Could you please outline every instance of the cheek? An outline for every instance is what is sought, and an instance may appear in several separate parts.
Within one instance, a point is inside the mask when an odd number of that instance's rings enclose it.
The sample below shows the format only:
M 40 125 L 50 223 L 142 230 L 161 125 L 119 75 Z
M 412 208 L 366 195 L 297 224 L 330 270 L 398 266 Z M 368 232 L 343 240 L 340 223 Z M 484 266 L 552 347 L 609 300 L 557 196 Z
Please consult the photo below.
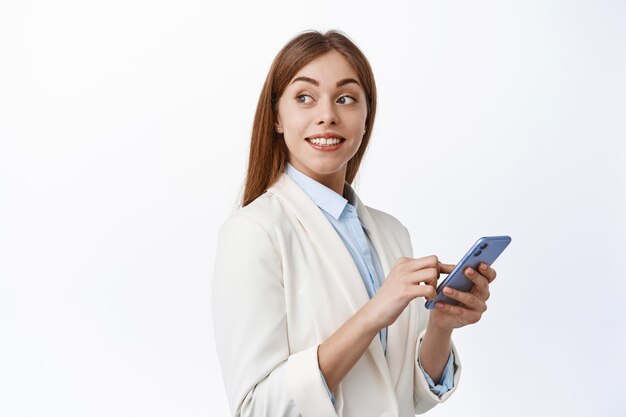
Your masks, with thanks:
M 299 144 L 300 141 L 292 134 L 285 134 L 284 137 L 285 145 L 286 145 L 289 152 L 293 152 L 294 148 L 295 150 Z
M 367 105 L 366 104 L 361 102 L 359 108 L 357 109 L 352 109 L 352 111 L 350 115 L 351 119 L 356 123 L 360 123 L 364 126 L 368 113 Z
M 293 134 L 299 134 L 303 129 L 306 125 L 306 120 L 300 112 L 286 110 L 281 119 L 285 130 L 290 132 Z
M 350 156 L 354 156 L 358 151 L 361 146 L 362 142 L 362 138 L 359 140 L 355 141 L 354 146 L 352 150 L 352 155 Z
M 353 127 L 355 134 L 361 137 L 363 136 L 363 130 L 366 128 L 367 112 L 358 112 L 350 115 L 350 125 Z
M 287 125 L 283 125 L 284 128 L 283 133 L 283 138 L 286 145 L 289 151 L 291 152 L 298 149 L 302 146 L 306 144 L 303 139 L 304 132 L 302 132 L 296 125 L 295 127 L 292 118 Z

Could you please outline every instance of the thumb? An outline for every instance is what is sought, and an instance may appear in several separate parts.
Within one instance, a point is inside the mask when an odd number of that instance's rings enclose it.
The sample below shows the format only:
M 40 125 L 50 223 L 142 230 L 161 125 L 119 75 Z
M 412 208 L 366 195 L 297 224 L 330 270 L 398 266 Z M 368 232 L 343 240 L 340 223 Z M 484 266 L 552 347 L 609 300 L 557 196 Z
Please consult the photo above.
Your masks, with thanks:
M 456 265 L 454 264 L 449 264 L 439 263 L 439 268 L 441 273 L 448 274 L 453 270 Z

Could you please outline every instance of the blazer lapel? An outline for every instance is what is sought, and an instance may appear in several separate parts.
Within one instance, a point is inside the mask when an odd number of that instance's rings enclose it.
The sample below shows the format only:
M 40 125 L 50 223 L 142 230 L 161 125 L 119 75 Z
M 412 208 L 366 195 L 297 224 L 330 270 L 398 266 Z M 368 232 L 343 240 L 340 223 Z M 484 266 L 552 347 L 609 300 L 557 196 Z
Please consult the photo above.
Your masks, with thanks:
M 370 300 L 359 272 L 348 250 L 336 231 L 318 207 L 302 189 L 287 175 L 283 173 L 276 182 L 267 190 L 282 199 L 289 205 L 307 233 L 309 238 L 328 255 L 326 261 L 332 262 L 339 275 L 343 278 L 334 283 L 343 294 L 353 314 Z M 385 355 L 377 336 L 370 344 L 367 352 L 375 363 L 387 386 L 392 390 L 395 385 L 391 378 L 389 367 L 385 359 Z M 391 254 L 387 254 L 383 242 L 369 213 L 363 210 L 364 206 L 359 202 L 359 217 L 364 214 L 367 219 L 361 219 L 374 233 L 374 245 L 379 254 L 385 273 L 388 273 Z M 392 399 L 396 397 L 391 390 L 388 394 Z M 388 338 L 396 332 L 389 329 Z M 388 349 L 387 355 L 391 354 Z
M 369 301 L 369 296 L 356 267 L 348 250 L 334 228 L 318 207 L 302 189 L 287 175 L 283 173 L 276 182 L 267 191 L 278 196 L 289 206 L 309 237 L 325 256 L 325 261 L 333 264 L 334 268 L 343 279 L 336 281 L 337 289 L 343 293 L 353 314 Z
M 376 223 L 368 208 L 356 196 L 357 202 L 357 212 L 360 219 L 365 227 L 368 231 L 370 239 L 379 257 L 385 276 L 381 279 L 385 279 L 398 258 L 403 256 L 401 249 L 394 237 L 388 230 L 383 230 L 380 225 Z M 409 327 L 410 316 L 409 312 L 410 304 L 400 315 L 392 325 L 388 327 L 387 334 L 387 346 L 386 359 L 393 387 L 395 388 L 401 374 L 407 347 L 406 335 L 409 334 Z

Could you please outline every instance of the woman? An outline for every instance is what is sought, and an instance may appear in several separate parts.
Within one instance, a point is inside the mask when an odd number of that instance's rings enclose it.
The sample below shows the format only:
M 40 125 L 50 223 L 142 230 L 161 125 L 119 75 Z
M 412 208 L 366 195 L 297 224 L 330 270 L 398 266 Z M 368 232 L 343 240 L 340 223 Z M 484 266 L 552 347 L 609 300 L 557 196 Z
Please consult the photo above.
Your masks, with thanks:
M 490 283 L 497 273 L 490 268 L 465 273 L 476 284 L 469 293 L 445 292 L 462 303 L 456 306 L 439 303 L 429 315 L 423 300 L 433 298 L 440 273 L 450 273 L 454 266 L 440 263 L 436 255 L 413 259 L 410 238 L 406 228 L 394 217 L 364 205 L 350 186 L 366 150 L 375 119 L 376 89 L 370 65 L 359 49 L 344 35 L 336 31 L 303 33 L 291 40 L 276 56 L 264 85 L 255 116 L 242 206 L 221 227 L 211 294 L 217 348 L 232 414 L 236 416 L 393 416 L 404 417 L 422 413 L 448 398 L 457 387 L 461 364 L 451 339 L 453 329 L 477 322 L 486 309 Z

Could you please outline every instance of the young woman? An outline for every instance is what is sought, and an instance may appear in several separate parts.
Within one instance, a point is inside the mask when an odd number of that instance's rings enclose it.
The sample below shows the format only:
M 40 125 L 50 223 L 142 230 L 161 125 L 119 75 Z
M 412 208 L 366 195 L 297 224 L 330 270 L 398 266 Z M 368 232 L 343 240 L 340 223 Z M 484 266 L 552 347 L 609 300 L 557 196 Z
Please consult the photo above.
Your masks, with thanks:
M 290 41 L 275 58 L 261 92 L 255 117 L 242 206 L 220 228 L 214 277 L 212 283 L 212 303 L 215 338 L 229 403 L 233 416 L 355 417 L 382 416 L 407 417 L 422 413 L 448 398 L 457 386 L 461 369 L 458 355 L 451 339 L 453 329 L 477 322 L 486 308 L 490 283 L 497 273 L 484 265 L 477 271 L 465 270 L 467 277 L 476 284 L 468 294 L 453 290 L 445 293 L 461 303 L 456 306 L 440 303 L 429 315 L 423 300 L 433 298 L 440 273 L 450 273 L 454 266 L 441 263 L 435 255 L 413 259 L 409 231 L 394 217 L 364 205 L 351 187 L 370 138 L 376 111 L 376 88 L 370 65 L 359 49 L 343 33 L 304 32 Z

